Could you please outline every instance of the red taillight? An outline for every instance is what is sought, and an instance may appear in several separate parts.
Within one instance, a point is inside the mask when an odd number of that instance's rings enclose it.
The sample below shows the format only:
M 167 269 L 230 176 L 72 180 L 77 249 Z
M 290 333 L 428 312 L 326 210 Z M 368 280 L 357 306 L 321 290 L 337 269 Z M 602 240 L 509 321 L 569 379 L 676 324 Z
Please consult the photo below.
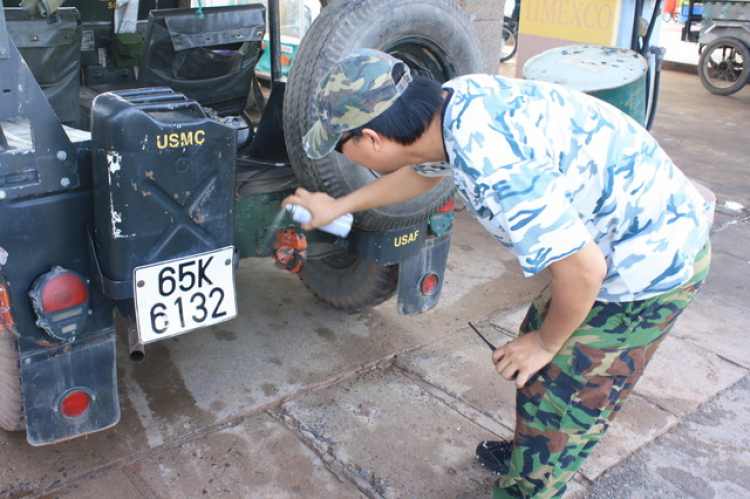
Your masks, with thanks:
M 0 285 L 0 330 L 12 328 L 14 325 L 13 317 L 12 316 L 10 306 L 10 297 L 8 291 L 4 286 Z
M 420 289 L 423 294 L 428 296 L 433 294 L 437 291 L 439 282 L 439 277 L 435 273 L 431 273 L 424 276 L 423 277 L 420 283 Z
M 42 309 L 45 313 L 50 313 L 69 308 L 84 303 L 88 300 L 88 290 L 86 285 L 82 279 L 77 275 L 70 272 L 64 272 L 51 277 L 42 287 L 40 298 Z
M 84 327 L 89 311 L 88 306 L 89 302 L 88 283 L 83 277 L 75 272 L 56 266 L 46 273 L 40 276 L 33 284 L 29 292 L 33 307 L 37 317 L 37 325 L 50 335 L 59 339 L 72 341 L 75 337 Z
M 59 404 L 59 410 L 62 415 L 68 418 L 76 418 L 82 416 L 89 408 L 91 404 L 91 396 L 86 391 L 80 390 L 74 390 L 64 395 Z
M 454 210 L 455 204 L 455 197 L 452 196 L 449 201 L 444 204 L 438 211 L 440 213 L 446 212 Z

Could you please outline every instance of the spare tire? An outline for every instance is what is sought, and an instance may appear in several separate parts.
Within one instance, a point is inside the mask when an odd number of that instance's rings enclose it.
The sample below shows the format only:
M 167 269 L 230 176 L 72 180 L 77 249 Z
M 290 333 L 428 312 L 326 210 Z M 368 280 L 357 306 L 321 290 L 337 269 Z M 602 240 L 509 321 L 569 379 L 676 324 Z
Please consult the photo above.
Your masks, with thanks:
M 337 198 L 356 190 L 377 178 L 377 174 L 361 166 L 348 162 L 344 156 L 334 152 L 317 161 L 307 157 L 302 146 L 302 137 L 316 120 L 311 98 L 320 79 L 339 59 L 359 48 L 375 48 L 391 54 L 407 63 L 414 74 L 426 76 L 441 82 L 463 74 L 478 73 L 484 69 L 476 35 L 467 16 L 453 0 L 343 0 L 332 3 L 321 12 L 304 37 L 289 75 L 284 100 L 284 131 L 291 164 L 302 185 L 311 191 L 324 191 Z M 443 181 L 435 189 L 411 201 L 355 214 L 355 227 L 366 230 L 392 230 L 424 221 L 448 200 L 454 188 L 451 181 Z
M 20 376 L 19 352 L 17 336 L 7 330 L 0 330 L 0 428 L 7 431 L 20 431 L 25 429 L 25 421 Z

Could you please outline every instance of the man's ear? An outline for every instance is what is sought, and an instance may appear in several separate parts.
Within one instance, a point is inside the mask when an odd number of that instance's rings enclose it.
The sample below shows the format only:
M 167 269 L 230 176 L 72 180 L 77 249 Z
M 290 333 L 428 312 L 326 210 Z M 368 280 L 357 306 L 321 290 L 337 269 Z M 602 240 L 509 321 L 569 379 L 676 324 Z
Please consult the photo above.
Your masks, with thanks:
M 365 128 L 362 131 L 362 137 L 367 145 L 372 147 L 376 151 L 380 151 L 382 148 L 384 139 L 381 134 L 371 129 Z

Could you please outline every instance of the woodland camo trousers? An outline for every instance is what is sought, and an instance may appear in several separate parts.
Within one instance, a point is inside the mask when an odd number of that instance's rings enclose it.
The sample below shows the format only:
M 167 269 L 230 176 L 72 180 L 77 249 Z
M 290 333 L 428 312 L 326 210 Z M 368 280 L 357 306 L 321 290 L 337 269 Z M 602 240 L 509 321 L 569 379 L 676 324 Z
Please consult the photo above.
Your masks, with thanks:
M 551 363 L 530 379 L 524 388 L 517 391 L 516 425 L 510 470 L 493 488 L 493 498 L 524 497 L 544 498 L 561 497 L 568 482 L 590 454 L 624 404 L 654 353 L 681 313 L 696 295 L 708 272 L 711 250 L 709 242 L 696 256 L 693 277 L 681 287 L 653 298 L 632 302 L 612 303 L 596 302 L 583 324 L 577 329 Z M 520 328 L 520 334 L 539 329 L 549 304 L 551 290 L 548 286 L 533 302 Z

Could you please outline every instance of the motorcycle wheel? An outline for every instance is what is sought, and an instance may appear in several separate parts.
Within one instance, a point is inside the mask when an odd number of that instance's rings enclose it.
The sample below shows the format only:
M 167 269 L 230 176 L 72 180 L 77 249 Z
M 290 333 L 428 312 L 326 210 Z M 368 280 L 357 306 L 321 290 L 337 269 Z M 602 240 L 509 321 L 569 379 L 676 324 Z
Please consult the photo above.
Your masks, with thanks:
M 698 71 L 701 82 L 706 89 L 715 94 L 727 96 L 737 92 L 745 86 L 750 78 L 750 50 L 741 40 L 729 37 L 716 39 L 702 49 L 699 61 Z

